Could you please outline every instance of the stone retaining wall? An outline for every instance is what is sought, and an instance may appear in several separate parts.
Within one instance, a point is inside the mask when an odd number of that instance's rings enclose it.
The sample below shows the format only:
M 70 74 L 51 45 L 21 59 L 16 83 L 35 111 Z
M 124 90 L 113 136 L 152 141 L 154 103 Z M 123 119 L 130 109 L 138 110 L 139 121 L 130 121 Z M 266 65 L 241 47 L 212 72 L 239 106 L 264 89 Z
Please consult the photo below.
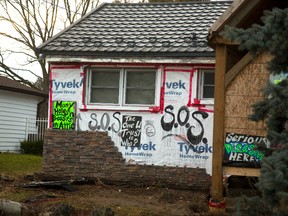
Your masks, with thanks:
M 71 131 L 48 129 L 45 133 L 43 152 L 43 166 L 42 170 L 44 175 L 55 177 L 55 179 L 63 178 L 70 179 L 78 179 L 82 178 L 95 179 L 99 178 L 104 183 L 140 185 L 159 185 L 167 187 L 202 190 L 209 190 L 211 182 L 210 177 L 204 169 L 180 167 L 145 165 L 131 165 L 127 164 L 116 146 L 106 132 L 76 131 Z

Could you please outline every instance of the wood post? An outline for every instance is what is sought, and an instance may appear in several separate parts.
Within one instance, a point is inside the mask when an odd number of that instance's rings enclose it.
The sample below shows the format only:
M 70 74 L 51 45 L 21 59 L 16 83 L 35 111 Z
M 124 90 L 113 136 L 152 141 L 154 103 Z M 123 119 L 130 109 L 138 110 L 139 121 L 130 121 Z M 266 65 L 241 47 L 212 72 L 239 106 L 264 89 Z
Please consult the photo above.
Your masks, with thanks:
M 223 198 L 223 180 L 222 165 L 223 157 L 224 135 L 225 111 L 225 75 L 227 68 L 227 46 L 222 44 L 217 44 L 216 49 L 216 55 L 215 78 L 214 109 L 214 115 L 213 138 L 213 147 L 212 170 L 212 187 L 211 191 L 212 199 L 220 202 Z

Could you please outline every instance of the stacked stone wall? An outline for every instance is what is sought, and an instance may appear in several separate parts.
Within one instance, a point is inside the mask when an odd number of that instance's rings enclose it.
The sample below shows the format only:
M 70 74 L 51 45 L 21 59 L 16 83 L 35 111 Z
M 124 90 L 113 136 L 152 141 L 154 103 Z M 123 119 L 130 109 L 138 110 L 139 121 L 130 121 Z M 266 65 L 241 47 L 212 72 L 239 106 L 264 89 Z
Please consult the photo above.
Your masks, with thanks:
M 202 190 L 208 190 L 210 186 L 211 182 L 210 176 L 206 173 L 205 169 L 192 168 L 148 165 L 135 165 L 127 164 L 121 153 L 115 145 L 106 132 L 76 131 L 71 131 L 48 129 L 45 134 L 43 153 L 43 166 L 42 170 L 44 175 L 57 179 L 80 179 L 84 178 L 91 179 L 100 179 L 103 183 L 138 185 L 156 185 L 175 188 Z

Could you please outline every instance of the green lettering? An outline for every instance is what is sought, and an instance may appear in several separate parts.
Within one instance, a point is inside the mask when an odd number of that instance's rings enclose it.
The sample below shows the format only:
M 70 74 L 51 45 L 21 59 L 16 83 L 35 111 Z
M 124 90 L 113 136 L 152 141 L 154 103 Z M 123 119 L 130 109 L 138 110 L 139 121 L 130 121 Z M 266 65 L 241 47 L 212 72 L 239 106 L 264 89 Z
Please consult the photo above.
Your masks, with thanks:
M 243 153 L 247 153 L 249 148 L 249 146 L 245 144 L 244 146 L 243 144 L 242 151 Z
M 239 143 L 236 145 L 235 152 L 240 153 L 242 153 L 242 145 L 243 144 Z
M 254 152 L 255 145 L 253 144 L 249 146 L 249 150 L 248 154 L 252 156 L 253 156 L 255 151 Z
M 232 151 L 232 145 L 228 143 L 225 143 L 224 145 L 225 149 L 228 154 Z

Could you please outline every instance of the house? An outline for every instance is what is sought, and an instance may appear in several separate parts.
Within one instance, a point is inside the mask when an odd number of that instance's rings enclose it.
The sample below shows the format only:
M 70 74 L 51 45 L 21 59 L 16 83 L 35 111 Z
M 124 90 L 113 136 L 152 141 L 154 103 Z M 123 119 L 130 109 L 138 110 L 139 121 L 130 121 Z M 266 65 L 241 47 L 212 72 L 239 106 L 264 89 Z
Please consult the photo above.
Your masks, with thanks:
M 247 118 L 252 112 L 251 106 L 262 98 L 261 90 L 266 84 L 270 78 L 266 66 L 270 58 L 267 54 L 263 53 L 258 56 L 252 56 L 248 51 L 238 50 L 239 44 L 224 37 L 221 33 L 226 25 L 246 29 L 252 25 L 261 23 L 261 16 L 263 16 L 263 11 L 270 10 L 275 7 L 286 8 L 288 5 L 287 1 L 280 1 L 258 0 L 253 1 L 245 0 L 235 0 L 233 3 L 213 25 L 209 28 L 209 43 L 216 51 L 215 82 L 215 100 L 214 123 L 214 130 L 213 149 L 219 149 L 219 151 L 213 151 L 212 186 L 212 195 L 220 201 L 222 197 L 222 169 L 224 175 L 253 176 L 259 176 L 259 166 L 256 164 L 261 161 L 263 154 L 255 151 L 248 153 L 245 149 L 252 148 L 255 143 L 263 140 L 268 147 L 269 143 L 266 137 L 265 123 L 261 122 L 255 123 Z M 238 151 L 233 150 L 234 145 L 238 145 Z
M 38 47 L 38 52 L 49 62 L 50 70 L 50 98 L 49 125 L 51 129 L 86 131 L 106 131 L 127 163 L 142 165 L 199 168 L 204 169 L 206 173 L 211 174 L 214 103 L 214 76 L 215 54 L 213 49 L 208 46 L 206 38 L 209 27 L 225 10 L 231 4 L 230 0 L 218 2 L 202 2 L 126 4 L 105 3 L 43 44 Z
M 11 152 L 20 153 L 20 141 L 26 140 L 27 124 L 27 119 L 36 119 L 37 115 L 37 110 L 38 104 L 42 102 L 48 96 L 41 91 L 40 91 L 21 84 L 18 82 L 2 76 L 0 76 L 0 152 Z

